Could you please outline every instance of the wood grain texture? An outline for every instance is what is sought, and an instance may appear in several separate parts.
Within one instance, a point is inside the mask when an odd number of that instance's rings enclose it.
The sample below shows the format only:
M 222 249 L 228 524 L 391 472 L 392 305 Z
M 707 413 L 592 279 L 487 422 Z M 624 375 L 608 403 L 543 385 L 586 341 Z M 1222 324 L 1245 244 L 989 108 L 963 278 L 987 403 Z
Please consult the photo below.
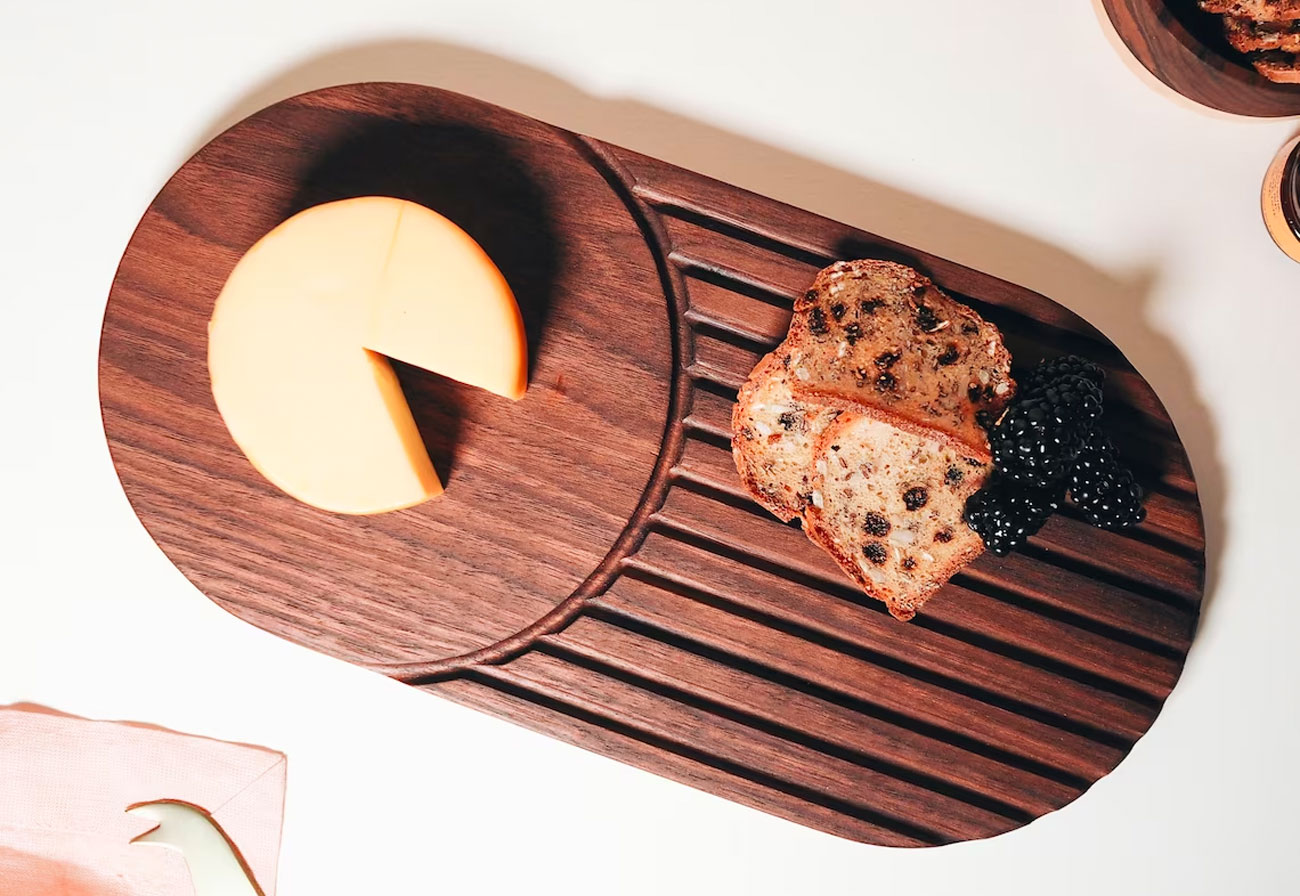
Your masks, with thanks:
M 1167 85 L 1187 98 L 1215 109 L 1236 114 L 1263 117 L 1280 117 L 1300 114 L 1300 85 L 1275 83 L 1259 74 L 1244 56 L 1229 44 L 1223 33 L 1222 16 L 1204 13 L 1194 0 L 1102 0 L 1102 4 L 1122 41 L 1145 68 Z
M 654 259 L 628 210 L 571 136 L 535 121 L 464 100 L 367 88 L 308 97 L 252 117 L 208 146 L 178 172 L 151 206 L 126 252 L 110 298 L 100 352 L 104 421 L 122 481 L 151 533 L 199 588 L 249 622 L 291 638 L 305 638 L 347 660 L 380 663 L 444 661 L 497 644 L 552 612 L 602 565 L 637 507 L 658 458 L 668 412 L 673 350 L 671 321 Z M 530 389 L 518 404 L 402 366 L 398 369 L 418 423 L 448 490 L 445 498 L 411 512 L 358 518 L 320 513 L 278 491 L 257 474 L 230 438 L 211 398 L 206 367 L 206 325 L 215 296 L 244 250 L 276 223 L 300 209 L 333 199 L 366 194 L 397 195 L 443 211 L 474 237 L 499 264 L 522 304 L 530 345 Z
M 1179 675 L 1196 626 L 1203 582 L 1204 540 L 1194 477 L 1166 411 L 1118 350 L 1085 321 L 1048 299 L 995 278 L 680 169 L 453 94 L 414 85 L 367 84 L 321 90 L 272 106 L 221 135 L 182 168 L 151 206 L 126 252 L 107 307 L 100 361 L 101 399 L 112 454 L 131 504 L 164 551 L 203 592 L 236 615 L 297 642 L 693 786 L 834 834 L 881 845 L 920 846 L 995 835 L 1067 804 L 1115 766 L 1151 724 Z M 957 576 L 911 624 L 899 623 L 849 583 L 822 551 L 754 505 L 738 480 L 727 445 L 734 393 L 758 358 L 785 334 L 794 297 L 833 259 L 878 256 L 912 263 L 1001 328 L 1021 367 L 1066 351 L 1084 352 L 1108 368 L 1107 417 L 1150 492 L 1148 520 L 1131 533 L 1101 533 L 1067 513 L 1056 516 L 1026 549 L 1007 558 L 984 557 Z M 536 361 L 527 398 L 515 405 L 408 370 L 402 381 L 449 488 L 443 499 L 372 519 L 333 516 L 294 502 L 262 481 L 230 441 L 208 393 L 204 327 L 215 296 L 242 251 L 279 220 L 310 203 L 366 192 L 411 197 L 450 215 L 498 259 L 524 305 Z

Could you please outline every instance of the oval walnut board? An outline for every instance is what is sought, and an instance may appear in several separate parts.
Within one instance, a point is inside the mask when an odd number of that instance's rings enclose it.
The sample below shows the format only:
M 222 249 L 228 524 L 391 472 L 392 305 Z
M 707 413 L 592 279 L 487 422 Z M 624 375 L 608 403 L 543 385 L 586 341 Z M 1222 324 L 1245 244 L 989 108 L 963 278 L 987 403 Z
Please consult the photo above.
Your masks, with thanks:
M 1143 66 L 1173 90 L 1198 103 L 1229 113 L 1262 117 L 1290 116 L 1300 114 L 1300 85 L 1275 83 L 1260 75 L 1241 54 L 1230 45 L 1224 35 L 1222 16 L 1202 12 L 1195 0 L 1102 0 L 1102 4 L 1122 41 Z
M 186 163 L 152 203 L 127 248 L 108 300 L 100 356 L 101 405 L 112 456 L 132 506 L 164 552 L 202 592 L 235 615 L 291 640 L 587 748 L 800 823 L 863 842 L 916 847 L 999 834 L 1067 804 L 1115 766 L 1151 724 L 1179 675 L 1197 623 L 1203 580 L 1203 534 L 1195 483 L 1181 444 L 1158 398 L 1109 341 L 1073 313 L 1026 289 L 680 169 L 453 93 L 402 83 L 331 88 L 280 102 L 227 130 Z M 742 490 L 729 453 L 729 420 L 736 391 L 758 359 L 785 335 L 792 302 L 824 264 L 858 256 L 910 262 L 1000 327 L 1021 363 L 1066 352 L 1082 352 L 1108 367 L 1108 423 L 1150 492 L 1147 522 L 1128 534 L 1102 532 L 1061 513 L 1021 553 L 977 560 L 905 625 L 856 589 L 802 533 L 762 512 Z M 447 490 L 441 498 L 408 510 L 368 518 L 325 514 L 279 493 L 256 473 L 231 440 L 210 398 L 205 323 L 229 270 L 256 239 L 295 211 L 337 197 L 391 194 L 429 205 L 460 223 L 501 266 L 522 304 L 533 358 L 529 392 L 518 404 L 405 368 L 402 382 Z

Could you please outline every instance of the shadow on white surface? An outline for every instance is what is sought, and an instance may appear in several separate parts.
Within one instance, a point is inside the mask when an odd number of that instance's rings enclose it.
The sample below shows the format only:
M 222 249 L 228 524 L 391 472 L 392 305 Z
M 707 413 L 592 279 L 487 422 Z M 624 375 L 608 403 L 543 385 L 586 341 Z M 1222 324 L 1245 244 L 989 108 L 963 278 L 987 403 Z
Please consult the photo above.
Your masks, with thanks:
M 1200 625 L 1205 625 L 1216 588 L 1219 562 L 1227 540 L 1225 479 L 1213 422 L 1197 391 L 1193 368 L 1176 343 L 1148 319 L 1148 296 L 1161 274 L 1157 266 L 1123 272 L 1104 272 L 1067 251 L 1028 235 L 835 167 L 633 99 L 595 96 L 546 71 L 467 47 L 427 40 L 397 40 L 356 45 L 319 55 L 293 65 L 235 101 L 190 150 L 194 152 L 230 126 L 265 107 L 293 95 L 333 85 L 365 81 L 396 81 L 426 84 L 471 95 L 558 126 L 607 141 L 829 217 L 1033 289 L 1077 312 L 1112 339 L 1156 390 L 1175 423 L 1195 472 L 1206 530 L 1207 576 Z

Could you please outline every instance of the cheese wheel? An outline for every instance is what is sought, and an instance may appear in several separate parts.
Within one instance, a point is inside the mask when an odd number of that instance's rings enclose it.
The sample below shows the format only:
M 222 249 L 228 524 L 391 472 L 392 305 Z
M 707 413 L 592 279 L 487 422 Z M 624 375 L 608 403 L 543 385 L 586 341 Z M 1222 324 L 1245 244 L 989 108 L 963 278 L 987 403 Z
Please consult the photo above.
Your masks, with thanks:
M 476 242 L 448 219 L 415 203 L 386 197 L 361 197 L 315 206 L 288 219 L 256 243 L 237 264 L 217 299 L 209 326 L 208 364 L 214 400 L 235 442 L 258 471 L 281 490 L 315 507 L 339 513 L 370 514 L 406 508 L 440 494 L 442 489 L 388 357 L 517 400 L 526 390 L 527 350 L 519 308 L 503 276 Z

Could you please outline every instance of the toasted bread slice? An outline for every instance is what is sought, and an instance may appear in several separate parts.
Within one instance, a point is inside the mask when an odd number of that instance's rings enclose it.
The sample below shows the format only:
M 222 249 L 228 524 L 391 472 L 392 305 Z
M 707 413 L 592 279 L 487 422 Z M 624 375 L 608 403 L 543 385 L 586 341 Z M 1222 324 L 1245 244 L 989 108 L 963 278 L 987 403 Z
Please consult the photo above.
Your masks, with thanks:
M 789 339 L 795 394 L 860 403 L 912 423 L 933 428 L 965 443 L 973 457 L 988 458 L 987 437 L 982 424 L 994 421 L 1015 394 L 1010 373 L 1011 360 L 998 330 L 969 308 L 951 299 L 927 278 L 911 268 L 891 262 L 864 260 L 837 263 L 819 272 L 811 289 L 796 301 Z
M 1239 52 L 1250 53 L 1265 51 L 1281 51 L 1291 53 L 1300 52 L 1300 20 L 1275 23 L 1261 23 L 1238 17 L 1227 16 L 1224 23 L 1225 33 L 1230 44 Z
M 1257 22 L 1279 22 L 1300 19 L 1300 0 L 1200 0 L 1201 9 L 1210 13 L 1234 16 L 1253 20 Z
M 983 552 L 982 540 L 962 521 L 965 502 L 987 479 L 990 467 L 987 437 L 976 413 L 995 419 L 1015 394 L 1008 353 L 996 328 L 940 291 L 930 280 L 904 265 L 871 260 L 837 263 L 819 273 L 811 289 L 797 302 L 787 341 L 759 362 L 739 394 L 733 413 L 733 456 L 744 485 L 762 505 L 784 521 L 800 517 L 806 532 L 870 595 L 883 601 L 895 617 L 909 620 L 952 574 Z
M 1295 54 L 1271 51 L 1254 55 L 1251 60 L 1255 68 L 1265 77 L 1274 82 L 1291 84 L 1300 83 L 1300 57 Z
M 805 527 L 810 538 L 830 553 L 837 563 L 871 596 L 884 602 L 892 616 L 907 621 L 953 574 L 983 552 L 983 542 L 962 520 L 966 499 L 981 487 L 990 473 L 988 464 L 939 434 L 897 425 L 865 410 L 845 412 L 826 427 L 815 444 L 812 501 L 805 514 Z
M 789 353 L 782 346 L 761 360 L 739 392 L 732 419 L 732 440 L 733 456 L 742 482 L 759 503 L 784 522 L 797 517 L 811 501 L 813 464 L 812 455 L 815 439 L 841 411 L 820 401 L 795 398 L 790 385 Z

